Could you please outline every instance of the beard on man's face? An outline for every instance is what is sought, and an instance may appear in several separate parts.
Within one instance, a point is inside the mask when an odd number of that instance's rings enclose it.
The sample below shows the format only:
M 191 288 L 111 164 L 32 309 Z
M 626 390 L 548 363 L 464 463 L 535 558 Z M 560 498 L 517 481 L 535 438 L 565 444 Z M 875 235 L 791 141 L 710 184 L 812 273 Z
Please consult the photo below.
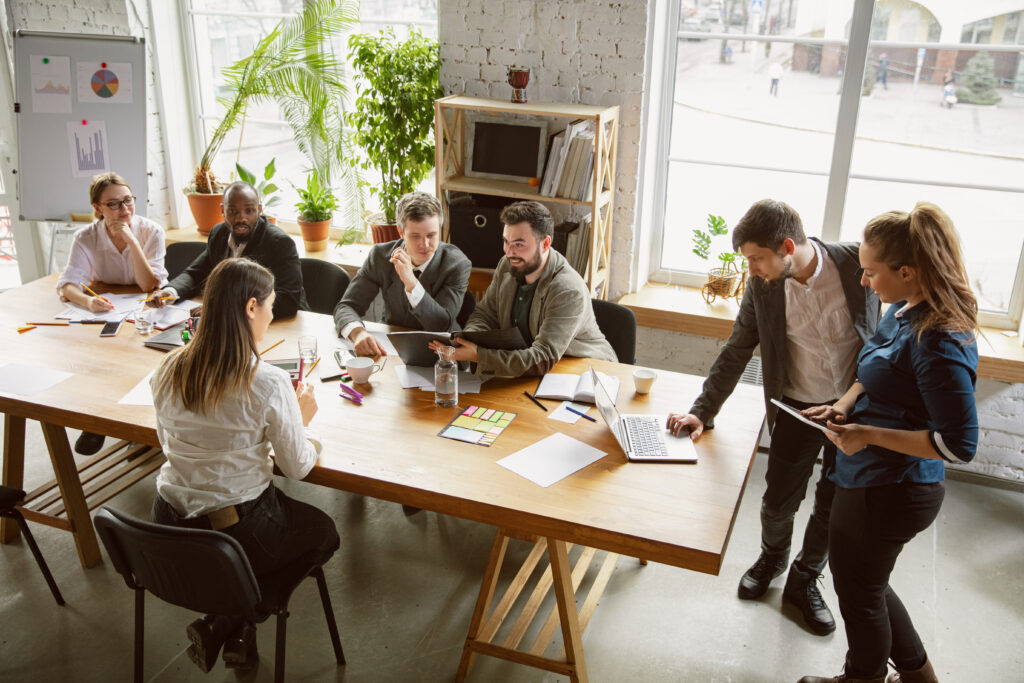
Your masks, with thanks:
M 532 259 L 509 259 L 509 270 L 519 285 L 525 284 L 527 277 L 539 269 L 541 264 L 541 251 L 539 246 Z

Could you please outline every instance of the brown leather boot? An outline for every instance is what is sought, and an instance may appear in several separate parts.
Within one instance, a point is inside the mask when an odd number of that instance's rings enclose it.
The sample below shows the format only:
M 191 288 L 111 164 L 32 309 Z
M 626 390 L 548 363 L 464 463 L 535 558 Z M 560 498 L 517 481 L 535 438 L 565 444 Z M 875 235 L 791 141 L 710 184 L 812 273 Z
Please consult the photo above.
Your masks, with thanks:
M 938 680 L 928 656 L 922 666 L 915 670 L 902 669 L 897 667 L 896 671 L 889 674 L 886 679 L 886 683 L 938 683 Z
M 797 683 L 886 683 L 885 677 L 867 678 L 854 678 L 848 677 L 844 672 L 836 676 L 832 677 L 805 676 Z

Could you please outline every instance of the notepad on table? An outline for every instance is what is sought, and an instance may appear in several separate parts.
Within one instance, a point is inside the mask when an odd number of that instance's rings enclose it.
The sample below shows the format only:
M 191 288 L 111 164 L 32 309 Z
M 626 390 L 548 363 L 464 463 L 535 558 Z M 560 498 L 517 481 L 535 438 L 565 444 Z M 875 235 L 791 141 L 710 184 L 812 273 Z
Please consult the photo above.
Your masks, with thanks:
M 595 403 L 593 381 L 589 372 L 581 374 L 551 373 L 544 375 L 534 395 L 539 398 L 557 399 L 590 404 Z M 604 385 L 610 397 L 616 400 L 620 385 L 620 381 L 617 377 L 598 372 L 598 376 Z

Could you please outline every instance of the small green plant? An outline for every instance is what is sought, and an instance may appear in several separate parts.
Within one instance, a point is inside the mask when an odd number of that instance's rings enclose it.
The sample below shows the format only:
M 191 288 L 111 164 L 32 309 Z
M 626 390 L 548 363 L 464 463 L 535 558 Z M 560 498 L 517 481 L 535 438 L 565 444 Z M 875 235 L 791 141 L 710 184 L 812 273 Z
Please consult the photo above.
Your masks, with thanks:
M 706 231 L 698 228 L 693 230 L 693 247 L 692 252 L 703 260 L 709 260 L 712 237 L 722 236 L 728 234 L 728 227 L 723 217 L 709 214 L 707 220 Z M 739 270 L 746 270 L 746 261 L 741 254 L 731 251 L 721 252 L 717 257 L 721 263 L 721 268 L 726 268 L 730 265 Z
M 294 205 L 299 213 L 299 219 L 306 222 L 317 222 L 331 219 L 333 213 L 337 208 L 337 200 L 329 187 L 322 185 L 316 173 L 310 173 L 307 177 L 306 188 L 294 186 L 301 200 Z
M 276 171 L 275 166 L 276 159 L 273 157 L 263 170 L 263 179 L 257 183 L 255 174 L 247 168 L 236 162 L 236 170 L 240 179 L 254 186 L 260 196 L 262 204 L 264 208 L 269 208 L 279 203 L 280 197 L 276 194 L 279 189 L 277 185 L 272 182 L 273 177 Z
M 342 247 L 349 244 L 353 244 L 359 242 L 365 235 L 365 230 L 357 227 L 346 227 L 343 231 L 336 244 L 337 247 Z
M 994 62 L 991 56 L 986 52 L 980 52 L 968 61 L 962 77 L 962 81 L 966 87 L 958 88 L 956 94 L 958 101 L 982 105 L 994 105 L 1000 102 L 1002 98 L 996 91 L 997 79 L 994 72 Z

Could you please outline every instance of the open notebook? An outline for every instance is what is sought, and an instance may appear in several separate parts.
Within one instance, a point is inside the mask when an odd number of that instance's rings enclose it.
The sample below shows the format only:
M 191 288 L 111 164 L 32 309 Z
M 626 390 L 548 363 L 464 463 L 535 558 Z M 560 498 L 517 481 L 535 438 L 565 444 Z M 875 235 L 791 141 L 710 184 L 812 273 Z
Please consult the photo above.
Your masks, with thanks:
M 595 391 L 592 371 L 588 371 L 579 375 L 562 373 L 547 373 L 541 380 L 534 396 L 542 398 L 565 400 L 582 403 L 595 403 Z M 597 372 L 613 403 L 616 401 L 620 386 L 620 381 L 617 377 Z

